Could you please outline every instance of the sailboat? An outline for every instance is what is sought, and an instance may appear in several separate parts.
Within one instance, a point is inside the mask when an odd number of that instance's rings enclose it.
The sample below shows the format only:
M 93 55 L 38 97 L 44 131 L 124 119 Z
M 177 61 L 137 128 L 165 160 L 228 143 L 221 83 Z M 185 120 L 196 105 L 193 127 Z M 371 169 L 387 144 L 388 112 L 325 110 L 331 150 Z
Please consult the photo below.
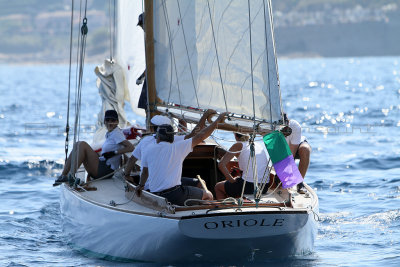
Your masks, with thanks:
M 205 110 L 211 108 L 219 112 L 230 111 L 230 117 L 217 128 L 221 130 L 249 133 L 253 136 L 262 136 L 283 126 L 283 116 L 273 30 L 271 4 L 270 0 L 202 0 L 190 1 L 146 0 L 143 7 L 141 1 L 126 1 L 118 0 L 118 55 L 110 68 L 97 71 L 98 76 L 111 75 L 115 85 L 122 84 L 135 89 L 130 100 L 136 107 L 139 89 L 134 83 L 146 65 L 149 119 L 157 112 L 195 124 Z M 164 198 L 145 191 L 139 197 L 135 193 L 135 184 L 124 179 L 121 172 L 116 172 L 112 179 L 96 180 L 89 184 L 97 190 L 91 191 L 67 184 L 61 185 L 61 209 L 64 230 L 74 248 L 94 256 L 113 260 L 157 262 L 218 261 L 256 261 L 307 254 L 313 250 L 318 216 L 318 197 L 311 187 L 306 184 L 307 194 L 299 194 L 292 188 L 284 189 L 276 183 L 271 183 L 265 194 L 243 195 L 240 199 L 228 199 L 221 201 L 195 202 L 185 206 L 173 205 Z M 194 177 L 199 174 L 211 189 L 221 178 L 216 168 L 218 153 L 224 149 L 214 140 L 208 140 L 193 150 L 184 162 L 183 176 Z M 144 11 L 145 16 L 144 33 L 136 27 L 136 18 Z M 120 113 L 121 103 L 103 103 L 103 109 L 111 106 Z M 122 71 L 124 75 L 113 75 L 116 70 Z M 131 71 L 136 64 L 140 70 Z M 273 171 L 268 171 L 268 175 L 273 176 Z M 144 55 L 146 63 L 144 67 L 143 60 Z

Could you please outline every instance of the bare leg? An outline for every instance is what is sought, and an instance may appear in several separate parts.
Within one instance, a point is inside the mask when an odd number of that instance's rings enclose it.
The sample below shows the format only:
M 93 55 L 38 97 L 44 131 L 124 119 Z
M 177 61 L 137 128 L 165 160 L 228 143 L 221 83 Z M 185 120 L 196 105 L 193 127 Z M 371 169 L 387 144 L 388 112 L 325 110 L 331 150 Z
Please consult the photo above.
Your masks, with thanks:
M 75 168 L 72 169 L 73 172 L 77 172 L 76 171 L 83 162 L 83 164 L 86 170 L 92 177 L 96 177 L 97 175 L 97 170 L 99 162 L 99 158 L 97 154 L 86 142 L 82 141 L 81 142 L 77 142 L 67 160 L 63 170 L 62 175 L 67 175 L 71 169 L 72 160 L 72 156 L 75 152 L 77 149 L 78 153 Z
M 216 199 L 218 200 L 227 198 L 227 195 L 225 191 L 225 187 L 224 186 L 226 181 L 221 181 L 223 182 L 219 182 L 216 184 L 214 189 L 216 194 Z
M 301 144 L 298 149 L 298 153 L 300 158 L 299 166 L 299 170 L 304 180 L 310 161 L 311 150 L 312 150 L 310 145 L 306 142 L 305 142 Z
M 203 191 L 202 201 L 203 200 L 213 200 L 213 196 L 211 192 L 208 189 L 206 185 L 204 180 L 199 176 L 201 175 L 197 175 L 197 179 L 199 180 L 199 184 L 201 184 Z
M 203 200 L 213 200 L 213 196 L 211 192 L 207 190 L 208 191 L 203 191 L 202 201 Z

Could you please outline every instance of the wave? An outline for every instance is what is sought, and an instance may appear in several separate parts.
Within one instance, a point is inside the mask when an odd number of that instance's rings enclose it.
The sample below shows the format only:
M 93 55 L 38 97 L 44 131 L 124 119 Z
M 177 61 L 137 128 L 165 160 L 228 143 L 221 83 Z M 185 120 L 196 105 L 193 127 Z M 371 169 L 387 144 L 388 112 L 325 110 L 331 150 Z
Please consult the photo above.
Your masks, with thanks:
M 11 180 L 13 185 L 17 184 L 34 183 L 38 182 L 43 181 L 43 177 L 48 177 L 48 178 L 57 176 L 62 171 L 63 165 L 58 162 L 54 161 L 44 160 L 39 161 L 27 161 L 19 163 L 13 162 L 0 162 L 0 181 Z
M 319 214 L 320 218 L 320 222 L 324 224 L 335 224 L 346 225 L 350 224 L 357 225 L 364 225 L 366 224 L 387 226 L 388 228 L 392 224 L 398 224 L 400 221 L 400 209 L 393 210 L 389 210 L 366 215 L 364 215 L 353 217 L 351 213 L 344 211 L 333 213 Z
M 360 160 L 354 164 L 352 164 L 352 167 L 356 169 L 367 169 L 388 170 L 390 169 L 399 168 L 399 159 L 398 157 L 394 157 L 390 156 L 392 157 L 369 158 L 368 158 Z
M 50 169 L 59 169 L 63 167 L 63 165 L 56 161 L 48 160 L 41 160 L 39 161 L 25 161 L 20 163 L 4 161 L 0 162 L 0 171 L 10 171 L 33 170 L 46 171 Z

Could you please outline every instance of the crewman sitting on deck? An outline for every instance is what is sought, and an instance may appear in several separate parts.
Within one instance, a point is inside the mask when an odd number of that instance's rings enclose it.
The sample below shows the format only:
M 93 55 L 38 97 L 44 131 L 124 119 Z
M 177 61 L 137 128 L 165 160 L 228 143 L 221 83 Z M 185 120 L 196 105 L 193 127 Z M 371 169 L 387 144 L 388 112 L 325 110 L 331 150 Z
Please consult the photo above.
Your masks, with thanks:
M 187 199 L 193 199 L 212 200 L 213 196 L 210 191 L 190 186 L 181 186 L 181 178 L 183 162 L 186 157 L 193 149 L 197 145 L 210 136 L 219 123 L 223 123 L 227 113 L 221 113 L 213 123 L 199 132 L 192 138 L 186 139 L 178 142 L 174 142 L 174 134 L 172 126 L 168 125 L 158 127 L 156 137 L 157 143 L 148 146 L 142 156 L 142 166 L 143 170 L 139 184 L 136 188 L 136 193 L 140 196 L 142 189 L 148 179 L 150 192 L 166 198 L 170 203 L 183 206 Z
M 269 173 L 265 171 L 268 166 L 268 154 L 264 151 L 263 146 L 255 142 L 254 144 L 255 158 L 257 169 L 257 174 L 253 174 L 253 165 L 252 167 L 253 160 L 250 156 L 251 151 L 250 150 L 249 135 L 238 133 L 234 133 L 236 142 L 223 157 L 219 163 L 218 166 L 223 175 L 225 176 L 226 180 L 220 182 L 215 185 L 216 199 L 224 199 L 228 197 L 233 197 L 237 198 L 241 196 L 242 192 L 245 194 L 254 194 L 254 176 L 257 175 L 259 184 L 260 183 L 269 181 L 269 177 L 263 177 Z M 234 157 L 238 158 L 239 168 L 241 172 L 237 177 L 233 177 L 227 167 L 228 164 Z M 265 191 L 268 189 L 268 185 L 264 187 Z
M 107 128 L 106 139 L 102 147 L 102 154 L 100 157 L 91 147 L 88 143 L 81 141 L 76 143 L 65 164 L 62 173 L 54 183 L 53 186 L 56 186 L 68 181 L 68 175 L 72 168 L 72 174 L 75 174 L 80 165 L 83 164 L 90 177 L 97 179 L 107 177 L 112 178 L 111 174 L 119 167 L 122 154 L 130 152 L 134 149 L 133 145 L 127 140 L 126 140 L 124 135 L 118 126 L 119 121 L 118 114 L 115 110 L 106 110 L 104 117 L 104 126 Z M 73 165 L 72 156 L 72 155 L 76 154 L 76 161 Z
M 310 145 L 304 136 L 302 136 L 302 132 L 300 124 L 296 120 L 288 119 L 286 113 L 284 113 L 284 119 L 285 123 L 289 128 L 289 130 L 282 129 L 282 132 L 284 135 L 291 151 L 293 155 L 294 159 L 299 159 L 299 163 L 298 168 L 304 180 L 310 161 L 310 157 L 312 149 Z M 297 185 L 297 191 L 302 194 L 306 193 L 306 189 L 303 182 Z

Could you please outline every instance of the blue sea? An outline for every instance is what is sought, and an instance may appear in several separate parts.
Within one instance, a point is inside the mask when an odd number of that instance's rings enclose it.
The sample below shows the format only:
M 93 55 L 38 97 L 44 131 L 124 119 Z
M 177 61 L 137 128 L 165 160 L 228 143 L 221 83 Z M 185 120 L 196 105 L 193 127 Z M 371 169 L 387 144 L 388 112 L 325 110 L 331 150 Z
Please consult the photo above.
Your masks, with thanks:
M 283 105 L 290 118 L 295 119 L 303 125 L 303 132 L 313 149 L 310 166 L 305 180 L 317 191 L 320 202 L 320 220 L 314 253 L 302 257 L 255 264 L 244 259 L 239 266 L 400 266 L 400 57 L 360 58 L 343 58 L 279 59 L 279 68 Z M 89 257 L 72 250 L 68 245 L 62 231 L 59 207 L 59 188 L 52 188 L 53 179 L 61 172 L 64 156 L 65 129 L 67 109 L 68 65 L 40 65 L 22 66 L 0 65 L 0 189 L 0 266 L 154 266 L 150 264 L 140 264 L 111 262 Z M 94 65 L 86 64 L 83 82 L 81 127 L 80 138 L 90 140 L 101 104 L 95 83 Z M 143 123 L 143 118 L 135 116 L 128 108 L 128 118 Z M 74 90 L 72 90 L 71 114 L 74 113 Z M 70 125 L 74 124 L 71 116 Z M 76 85 L 73 79 L 72 88 Z

